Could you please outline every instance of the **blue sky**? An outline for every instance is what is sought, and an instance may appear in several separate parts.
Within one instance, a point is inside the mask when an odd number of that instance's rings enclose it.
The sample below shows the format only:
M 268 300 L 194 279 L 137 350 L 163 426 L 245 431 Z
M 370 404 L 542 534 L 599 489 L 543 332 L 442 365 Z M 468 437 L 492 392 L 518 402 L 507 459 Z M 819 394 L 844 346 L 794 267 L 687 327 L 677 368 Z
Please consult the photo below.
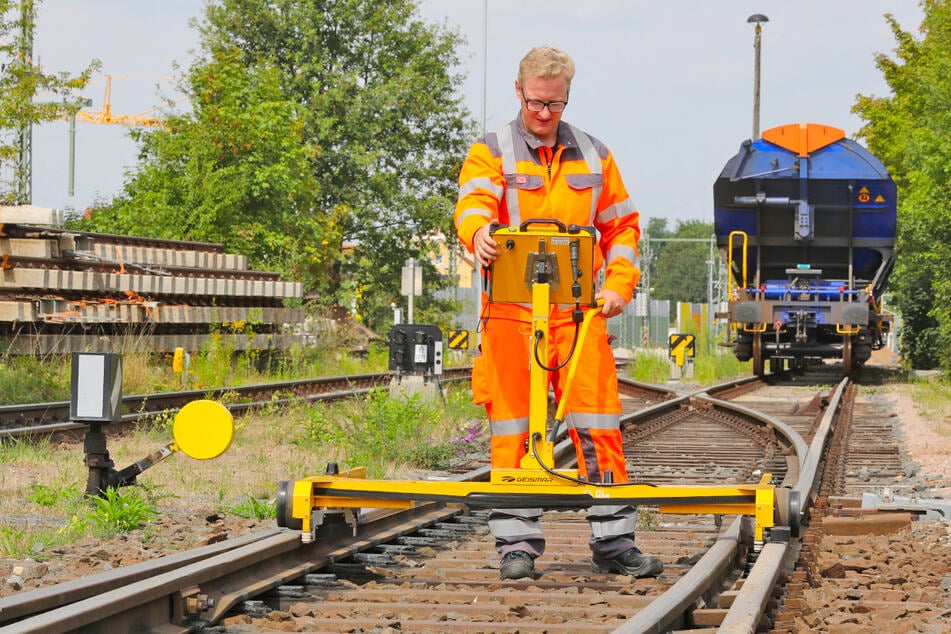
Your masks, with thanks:
M 421 17 L 457 29 L 466 39 L 461 70 L 470 76 L 461 89 L 470 111 L 492 131 L 515 116 L 518 106 L 512 87 L 519 58 L 533 45 L 561 46 L 575 58 L 577 70 L 565 119 L 603 140 L 614 152 L 627 185 L 643 216 L 667 218 L 671 227 L 678 220 L 712 220 L 712 185 L 722 166 L 752 133 L 754 32 L 746 17 L 764 13 L 770 21 L 763 25 L 760 128 L 805 121 L 837 126 L 854 135 L 862 122 L 849 112 L 857 94 L 888 95 L 888 89 L 874 65 L 875 53 L 893 54 L 895 42 L 882 15 L 891 12 L 905 30 L 917 33 L 922 15 L 917 0 L 800 0 L 796 2 L 729 0 L 422 0 Z M 47 70 L 76 72 L 92 57 L 102 60 L 102 75 L 113 75 L 112 113 L 135 114 L 159 105 L 158 89 L 174 97 L 174 83 L 160 78 L 176 75 L 175 63 L 187 68 L 198 38 L 188 21 L 202 14 L 203 0 L 167 0 L 159 4 L 125 0 L 45 0 L 40 5 L 33 53 Z M 76 125 L 75 196 L 68 196 L 68 124 L 57 122 L 34 127 L 33 204 L 78 210 L 118 192 L 137 149 L 122 126 Z M 96 109 L 101 107 L 104 85 L 100 80 L 85 91 Z

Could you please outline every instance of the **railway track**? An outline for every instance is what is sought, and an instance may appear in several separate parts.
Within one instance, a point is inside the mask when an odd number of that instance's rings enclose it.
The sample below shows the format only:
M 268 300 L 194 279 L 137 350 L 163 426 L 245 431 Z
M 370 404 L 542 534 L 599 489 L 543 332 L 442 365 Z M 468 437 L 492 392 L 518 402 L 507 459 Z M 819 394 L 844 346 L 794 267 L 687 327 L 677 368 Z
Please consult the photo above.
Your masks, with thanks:
M 393 379 L 392 373 L 369 374 L 329 377 L 201 390 L 190 390 L 139 395 L 129 395 L 122 398 L 122 418 L 111 431 L 169 412 L 174 412 L 186 404 L 197 399 L 209 399 L 221 402 L 235 415 L 266 405 L 277 406 L 304 400 L 328 402 L 337 399 L 352 398 L 373 389 L 388 386 Z M 80 434 L 88 427 L 84 424 L 70 422 L 70 401 L 58 401 L 45 403 L 0 406 L 0 439 L 22 436 L 42 436 L 66 434 Z M 441 383 L 465 380 L 470 376 L 471 368 L 445 369 L 439 380 Z
M 644 551 L 662 557 L 666 572 L 656 580 L 591 573 L 586 543 L 588 528 L 581 511 L 549 512 L 544 518 L 549 550 L 537 563 L 541 577 L 534 581 L 499 581 L 496 555 L 481 512 L 452 505 L 426 504 L 404 513 L 369 511 L 362 514 L 355 532 L 341 517 L 329 513 L 315 543 L 303 544 L 295 531 L 270 531 L 151 562 L 0 600 L 0 631 L 125 631 L 130 623 L 145 624 L 146 631 L 196 631 L 215 622 L 219 632 L 256 631 L 265 619 L 309 631 L 529 632 L 654 631 L 720 627 L 722 631 L 754 631 L 770 600 L 778 600 L 789 563 L 799 551 L 795 534 L 765 544 L 753 544 L 746 519 L 705 515 L 663 515 L 643 507 L 637 542 Z M 638 385 L 626 386 L 624 424 L 632 477 L 649 483 L 741 483 L 771 472 L 776 483 L 800 492 L 804 520 L 809 518 L 814 500 L 826 505 L 831 495 L 817 477 L 840 412 L 853 412 L 854 393 L 844 381 L 833 386 L 769 385 L 762 380 L 750 379 L 682 395 Z M 569 442 L 561 442 L 556 452 L 566 464 L 573 451 Z M 485 479 L 487 466 L 451 479 Z M 848 485 L 836 485 L 835 492 L 855 493 Z

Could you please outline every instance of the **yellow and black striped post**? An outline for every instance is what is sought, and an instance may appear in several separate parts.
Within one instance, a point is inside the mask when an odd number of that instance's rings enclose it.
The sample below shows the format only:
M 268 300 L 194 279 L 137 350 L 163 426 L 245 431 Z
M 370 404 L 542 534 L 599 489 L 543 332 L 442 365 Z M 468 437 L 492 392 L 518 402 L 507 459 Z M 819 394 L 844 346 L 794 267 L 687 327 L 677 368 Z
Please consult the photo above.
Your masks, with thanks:
M 691 361 L 695 356 L 695 335 L 689 334 L 678 333 L 669 335 L 668 341 L 669 347 L 669 356 L 671 363 L 672 378 L 678 379 L 684 372 L 685 365 L 692 371 L 692 365 Z M 687 375 L 692 377 L 692 372 L 688 372 Z
M 448 346 L 450 349 L 465 350 L 469 348 L 469 331 L 465 330 L 448 330 Z

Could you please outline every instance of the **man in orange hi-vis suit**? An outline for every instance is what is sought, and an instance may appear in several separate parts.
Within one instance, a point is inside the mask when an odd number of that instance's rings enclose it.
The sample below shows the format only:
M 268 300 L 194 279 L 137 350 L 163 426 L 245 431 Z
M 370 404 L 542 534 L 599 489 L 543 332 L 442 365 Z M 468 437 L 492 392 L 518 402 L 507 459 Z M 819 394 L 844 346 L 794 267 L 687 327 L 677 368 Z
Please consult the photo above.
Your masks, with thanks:
M 603 301 L 602 315 L 593 318 L 579 353 L 582 358 L 568 395 L 566 422 L 576 450 L 580 474 L 589 482 L 628 482 L 619 426 L 621 408 L 615 363 L 607 334 L 606 318 L 620 314 L 632 296 L 640 275 L 637 245 L 640 234 L 638 213 L 625 188 L 611 152 L 600 141 L 562 120 L 574 71 L 573 59 L 557 48 L 534 48 L 521 60 L 514 90 L 521 106 L 518 118 L 472 145 L 459 176 L 459 194 L 454 217 L 459 238 L 480 264 L 488 267 L 500 253 L 491 232 L 494 225 L 518 225 L 530 219 L 556 219 L 567 225 L 595 226 L 598 236 L 594 265 L 597 271 L 604 267 L 605 278 L 595 297 Z M 481 355 L 475 359 L 472 379 L 473 401 L 485 405 L 491 428 L 491 460 L 495 468 L 517 468 L 526 452 L 529 426 L 531 306 L 493 302 L 483 295 Z M 636 508 L 625 505 L 591 507 L 588 516 L 592 531 L 590 542 L 594 572 L 613 572 L 641 577 L 659 575 L 663 567 L 659 558 L 642 554 L 634 544 Z M 544 553 L 545 541 L 539 523 L 542 509 L 499 509 L 491 511 L 488 522 L 501 557 L 501 579 L 536 578 L 534 560 Z M 548 365 L 554 368 L 570 354 L 576 326 L 570 315 L 574 306 L 556 305 L 549 316 Z M 556 395 L 560 399 L 567 371 L 552 372 Z

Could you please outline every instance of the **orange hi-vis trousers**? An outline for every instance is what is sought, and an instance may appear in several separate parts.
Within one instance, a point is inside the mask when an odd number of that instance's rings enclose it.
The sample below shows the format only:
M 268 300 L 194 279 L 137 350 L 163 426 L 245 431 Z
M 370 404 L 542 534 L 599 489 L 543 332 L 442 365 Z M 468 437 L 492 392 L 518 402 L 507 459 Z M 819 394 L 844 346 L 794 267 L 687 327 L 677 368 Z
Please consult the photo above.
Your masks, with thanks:
M 492 431 L 492 467 L 517 468 L 526 452 L 530 403 L 530 366 L 534 358 L 530 345 L 531 327 L 530 310 L 519 306 L 491 304 L 482 337 L 482 355 L 475 360 L 473 371 L 473 395 L 475 404 L 485 404 Z M 606 320 L 598 316 L 591 322 L 585 339 L 573 353 L 582 356 L 567 397 L 566 419 L 572 439 L 576 445 L 579 470 L 590 482 L 602 482 L 604 473 L 610 471 L 614 482 L 626 482 L 628 478 L 622 450 L 619 417 L 621 410 L 614 357 L 607 339 Z M 570 310 L 554 311 L 549 323 L 548 358 L 542 360 L 550 367 L 556 367 L 571 351 L 576 326 L 571 320 Z M 568 364 L 551 374 L 556 399 L 561 399 L 568 368 Z
M 475 359 L 472 380 L 474 403 L 485 405 L 491 428 L 491 463 L 493 468 L 518 468 L 527 450 L 530 402 L 530 364 L 535 362 L 531 345 L 531 313 L 527 307 L 507 304 L 489 304 L 482 338 L 481 355 Z M 604 482 L 609 471 L 612 482 L 628 482 L 619 426 L 621 405 L 618 393 L 615 361 L 608 341 L 606 320 L 599 316 L 592 320 L 584 341 L 579 341 L 573 354 L 582 355 L 567 396 L 565 422 L 575 446 L 579 471 L 589 482 Z M 544 539 L 537 521 L 541 514 L 541 509 L 506 509 L 491 512 L 489 522 L 500 554 L 513 550 L 524 550 L 536 557 L 544 551 Z M 637 511 L 629 506 L 598 506 L 591 509 L 592 538 L 591 547 L 600 556 L 611 557 L 632 546 Z M 543 360 L 548 367 L 558 366 L 572 350 L 576 325 L 571 319 L 571 309 L 554 310 L 549 318 L 548 358 Z M 556 399 L 562 399 L 569 363 L 550 374 Z

